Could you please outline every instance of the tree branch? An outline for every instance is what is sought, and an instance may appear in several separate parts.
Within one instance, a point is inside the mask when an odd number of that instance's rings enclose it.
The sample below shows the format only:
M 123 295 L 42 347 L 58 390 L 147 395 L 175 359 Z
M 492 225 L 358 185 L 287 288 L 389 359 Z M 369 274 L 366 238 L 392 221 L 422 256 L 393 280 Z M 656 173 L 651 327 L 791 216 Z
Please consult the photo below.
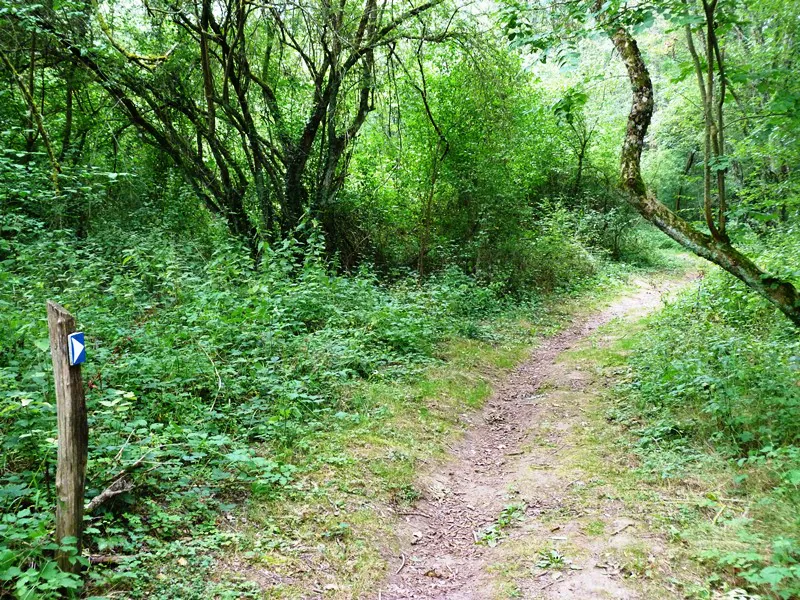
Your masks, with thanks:
M 716 239 L 696 229 L 657 200 L 648 190 L 641 176 L 641 154 L 654 109 L 652 81 L 636 42 L 624 26 L 606 30 L 625 65 L 630 80 L 633 97 L 621 158 L 621 183 L 629 201 L 642 216 L 684 247 L 696 254 L 716 264 L 739 279 L 774 305 L 796 326 L 800 328 L 800 295 L 793 284 L 764 272 L 754 262 L 730 245 L 727 241 Z
M 59 193 L 59 185 L 58 178 L 62 171 L 59 163 L 54 151 L 50 138 L 45 128 L 43 120 L 29 89 L 20 75 L 5 53 L 0 50 L 0 59 L 11 72 L 26 102 L 44 142 L 52 167 L 52 179 L 56 193 Z

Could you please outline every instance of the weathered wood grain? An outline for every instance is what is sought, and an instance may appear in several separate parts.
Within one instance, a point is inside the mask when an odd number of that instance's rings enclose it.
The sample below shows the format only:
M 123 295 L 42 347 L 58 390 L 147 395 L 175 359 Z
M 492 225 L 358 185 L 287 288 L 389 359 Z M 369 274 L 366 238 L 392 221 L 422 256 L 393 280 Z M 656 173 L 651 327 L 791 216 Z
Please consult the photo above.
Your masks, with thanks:
M 47 308 L 51 355 L 54 373 L 57 405 L 58 437 L 58 458 L 56 478 L 57 505 L 56 510 L 56 541 L 60 544 L 66 537 L 76 537 L 79 554 L 81 549 L 83 522 L 85 483 L 88 445 L 88 428 L 86 406 L 80 365 L 69 366 L 68 334 L 75 332 L 75 318 L 59 304 L 48 301 Z M 57 558 L 60 568 L 65 571 L 77 572 L 81 569 L 79 563 L 71 564 L 66 554 L 60 551 Z

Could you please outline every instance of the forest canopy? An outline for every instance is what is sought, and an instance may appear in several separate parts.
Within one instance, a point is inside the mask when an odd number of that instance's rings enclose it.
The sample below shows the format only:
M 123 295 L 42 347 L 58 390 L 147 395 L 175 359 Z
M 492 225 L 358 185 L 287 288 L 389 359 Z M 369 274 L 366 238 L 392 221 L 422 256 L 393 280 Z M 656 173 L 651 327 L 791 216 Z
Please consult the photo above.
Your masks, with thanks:
M 34 197 L 18 198 L 10 187 L 6 203 L 83 235 L 110 215 L 123 219 L 145 201 L 166 206 L 186 201 L 222 222 L 248 245 L 256 261 L 264 245 L 295 236 L 310 222 L 321 228 L 328 252 L 348 266 L 366 261 L 388 268 L 458 263 L 469 272 L 495 277 L 502 264 L 517 262 L 505 278 L 524 279 L 525 263 L 518 250 L 550 198 L 604 221 L 589 234 L 614 255 L 629 220 L 623 200 L 688 249 L 722 266 L 768 299 L 797 324 L 797 293 L 786 273 L 766 273 L 733 246 L 728 221 L 758 230 L 790 218 L 797 92 L 792 79 L 795 18 L 781 18 L 789 3 L 584 2 L 474 5 L 446 1 L 278 4 L 208 2 L 95 2 L 5 3 L 2 60 L 6 81 L 4 174 L 12 181 L 37 177 Z M 634 90 L 627 134 L 621 131 L 624 66 Z M 648 187 L 640 175 L 640 156 L 646 147 L 645 160 L 659 159 L 659 174 Z M 661 98 L 654 131 L 649 131 L 657 95 Z M 764 189 L 777 189 L 781 201 L 765 200 Z M 621 151 L 621 180 L 613 156 Z

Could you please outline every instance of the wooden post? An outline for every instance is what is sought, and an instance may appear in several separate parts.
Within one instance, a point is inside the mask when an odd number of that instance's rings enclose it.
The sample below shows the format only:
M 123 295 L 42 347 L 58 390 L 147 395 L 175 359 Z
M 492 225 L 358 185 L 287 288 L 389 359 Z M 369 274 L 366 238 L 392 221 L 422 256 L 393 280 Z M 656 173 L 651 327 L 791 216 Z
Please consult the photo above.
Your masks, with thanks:
M 83 523 L 85 481 L 88 447 L 88 426 L 84 392 L 80 365 L 70 366 L 68 336 L 75 331 L 75 318 L 59 304 L 48 301 L 47 308 L 50 345 L 55 381 L 58 429 L 58 455 L 56 479 L 57 504 L 56 509 L 56 541 L 61 545 L 63 538 L 74 537 L 77 541 L 78 556 L 80 554 Z M 78 563 L 70 564 L 67 555 L 59 551 L 57 556 L 59 567 L 64 571 L 76 573 L 81 569 Z

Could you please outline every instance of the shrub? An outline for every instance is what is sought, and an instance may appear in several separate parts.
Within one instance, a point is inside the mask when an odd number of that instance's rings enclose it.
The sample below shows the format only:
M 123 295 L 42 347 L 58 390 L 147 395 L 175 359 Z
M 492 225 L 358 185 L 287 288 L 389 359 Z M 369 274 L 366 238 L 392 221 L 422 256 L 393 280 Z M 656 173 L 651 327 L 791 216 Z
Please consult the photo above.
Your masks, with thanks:
M 329 270 L 319 236 L 312 233 L 307 243 L 288 242 L 266 250 L 260 267 L 254 268 L 246 250 L 229 239 L 221 239 L 208 254 L 154 231 L 115 231 L 80 241 L 67 231 L 46 231 L 40 223 L 14 213 L 2 213 L 0 224 L 0 492 L 0 595 L 15 592 L 23 597 L 52 598 L 78 581 L 54 569 L 51 541 L 56 424 L 44 301 L 55 298 L 76 314 L 87 335 L 89 359 L 84 366 L 90 426 L 88 497 L 98 494 L 120 470 L 143 461 L 148 467 L 131 471 L 135 491 L 118 496 L 90 517 L 86 539 L 92 552 L 139 554 L 143 545 L 160 550 L 191 532 L 207 530 L 230 502 L 248 493 L 268 496 L 293 485 L 292 449 L 305 435 L 334 425 L 331 416 L 349 410 L 342 388 L 354 379 L 408 378 L 433 359 L 437 342 L 498 310 L 498 296 L 455 269 L 444 271 L 423 284 L 412 276 L 384 286 L 366 267 L 348 277 Z
M 616 417 L 628 423 L 639 440 L 636 450 L 642 458 L 643 469 L 660 477 L 679 478 L 693 471 L 700 477 L 713 465 L 728 476 L 730 489 L 725 494 L 747 499 L 747 516 L 729 523 L 736 540 L 725 541 L 709 536 L 701 556 L 719 573 L 729 573 L 741 587 L 776 598 L 795 598 L 800 590 L 800 521 L 797 516 L 800 497 L 800 394 L 799 378 L 800 335 L 776 310 L 731 277 L 715 270 L 653 318 L 637 341 L 631 360 L 634 375 L 625 401 Z M 789 232 L 760 262 L 781 265 L 785 275 L 797 279 L 789 265 L 796 263 L 797 235 Z

